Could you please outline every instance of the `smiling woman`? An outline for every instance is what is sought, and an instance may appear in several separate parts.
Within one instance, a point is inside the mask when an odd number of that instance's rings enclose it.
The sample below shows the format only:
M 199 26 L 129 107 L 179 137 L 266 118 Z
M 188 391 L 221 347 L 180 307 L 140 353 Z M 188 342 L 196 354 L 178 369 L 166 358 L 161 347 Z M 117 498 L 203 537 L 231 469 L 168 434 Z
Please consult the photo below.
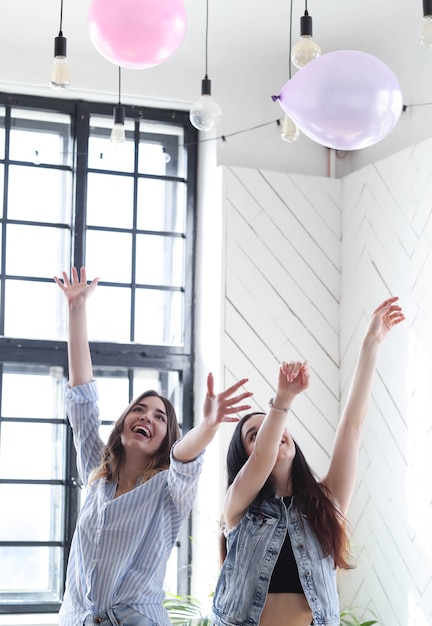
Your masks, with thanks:
M 145 392 L 129 404 L 115 424 L 109 436 L 100 465 L 89 475 L 89 483 L 107 476 L 110 480 L 117 475 L 117 485 L 115 498 L 149 479 L 160 471 L 168 469 L 170 464 L 170 451 L 173 445 L 180 437 L 180 433 L 177 419 L 174 408 L 170 402 L 155 391 L 151 390 Z M 131 465 L 130 469 L 126 466 L 126 462 Z
M 65 295 L 69 314 L 68 354 L 70 378 L 66 393 L 67 412 L 73 431 L 79 475 L 88 490 L 77 524 L 71 547 L 66 583 L 66 590 L 59 618 L 61 626 L 122 623 L 126 626 L 170 626 L 170 621 L 163 605 L 164 595 L 163 586 L 167 562 L 182 523 L 189 515 L 195 495 L 206 446 L 212 441 L 221 423 L 236 421 L 235 413 L 250 407 L 242 402 L 252 394 L 239 391 L 247 379 L 242 379 L 223 392 L 215 394 L 212 374 L 208 375 L 202 422 L 181 438 L 175 410 L 168 399 L 151 390 L 142 394 L 128 405 L 116 422 L 106 444 L 100 439 L 98 398 L 87 334 L 86 301 L 98 285 L 97 277 L 88 284 L 84 267 L 80 273 L 72 267 L 71 278 L 63 271 L 63 280 L 55 276 L 55 281 Z

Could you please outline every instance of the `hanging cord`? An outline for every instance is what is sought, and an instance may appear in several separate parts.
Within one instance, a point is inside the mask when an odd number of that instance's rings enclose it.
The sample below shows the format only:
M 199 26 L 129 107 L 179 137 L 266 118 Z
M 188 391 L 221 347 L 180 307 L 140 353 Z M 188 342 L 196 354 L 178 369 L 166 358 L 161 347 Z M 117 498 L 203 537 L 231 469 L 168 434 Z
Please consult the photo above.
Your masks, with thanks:
M 121 66 L 119 66 L 118 71 L 118 104 L 120 107 L 121 103 Z
M 292 27 L 293 5 L 293 0 L 291 0 L 290 5 L 290 13 L 289 34 L 289 80 L 291 80 L 292 68 L 291 54 L 292 52 Z
M 207 80 L 208 76 L 208 43 L 209 21 L 209 0 L 206 0 L 206 16 L 205 37 L 205 77 Z
M 63 36 L 62 30 L 63 12 L 63 0 L 61 0 L 60 9 L 60 21 L 59 32 L 59 36 Z

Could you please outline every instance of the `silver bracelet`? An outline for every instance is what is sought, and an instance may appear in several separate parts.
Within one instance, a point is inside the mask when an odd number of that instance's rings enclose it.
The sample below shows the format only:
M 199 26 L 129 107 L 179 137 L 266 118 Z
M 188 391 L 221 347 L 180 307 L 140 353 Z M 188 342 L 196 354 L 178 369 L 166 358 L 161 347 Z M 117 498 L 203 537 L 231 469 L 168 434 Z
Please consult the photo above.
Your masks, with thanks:
M 270 398 L 269 403 L 270 408 L 276 411 L 287 413 L 288 413 L 289 409 L 289 407 L 287 408 L 283 408 L 283 409 L 275 407 L 273 404 L 273 402 L 274 398 Z

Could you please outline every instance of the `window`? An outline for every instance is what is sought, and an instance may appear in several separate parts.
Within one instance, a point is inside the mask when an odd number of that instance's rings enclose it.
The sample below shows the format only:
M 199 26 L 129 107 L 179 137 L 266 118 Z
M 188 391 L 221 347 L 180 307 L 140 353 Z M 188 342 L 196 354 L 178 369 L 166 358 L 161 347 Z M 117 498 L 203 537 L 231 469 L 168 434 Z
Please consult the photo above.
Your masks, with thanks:
M 83 492 L 76 471 L 72 440 L 63 405 L 64 386 L 67 380 L 66 315 L 64 297 L 53 281 L 53 275 L 86 264 L 88 278 L 100 277 L 100 283 L 89 305 L 89 333 L 95 376 L 98 380 L 103 438 L 129 401 L 145 389 L 155 388 L 171 399 L 186 431 L 192 424 L 193 281 L 196 161 L 196 131 L 189 125 L 187 112 L 126 107 L 126 144 L 117 152 L 110 143 L 112 105 L 0 94 L 0 190 L 4 202 L 0 222 L 0 501 L 0 613 L 57 611 L 61 602 L 69 548 Z M 189 593 L 190 528 L 185 528 L 171 559 L 166 584 L 168 592 Z

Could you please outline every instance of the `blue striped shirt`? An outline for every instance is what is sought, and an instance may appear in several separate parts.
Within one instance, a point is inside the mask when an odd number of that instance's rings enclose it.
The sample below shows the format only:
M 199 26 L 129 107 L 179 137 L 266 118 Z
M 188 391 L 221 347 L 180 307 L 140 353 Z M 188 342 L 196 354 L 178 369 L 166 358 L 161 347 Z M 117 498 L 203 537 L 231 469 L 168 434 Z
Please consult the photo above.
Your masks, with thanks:
M 65 595 L 60 613 L 60 626 L 78 626 L 87 616 L 98 614 L 116 605 L 128 605 L 163 626 L 170 626 L 168 615 L 162 604 L 165 597 L 163 587 L 167 562 L 181 525 L 188 516 L 192 507 L 203 459 L 203 452 L 196 460 L 184 464 L 171 457 L 170 468 L 161 472 L 133 490 L 115 498 L 116 482 L 100 479 L 87 488 L 87 494 L 77 522 L 68 563 Z M 67 389 L 66 396 L 68 417 L 72 427 L 77 456 L 78 472 L 83 483 L 87 485 L 89 474 L 99 463 L 104 445 L 99 435 L 99 414 L 96 382 L 89 383 Z

